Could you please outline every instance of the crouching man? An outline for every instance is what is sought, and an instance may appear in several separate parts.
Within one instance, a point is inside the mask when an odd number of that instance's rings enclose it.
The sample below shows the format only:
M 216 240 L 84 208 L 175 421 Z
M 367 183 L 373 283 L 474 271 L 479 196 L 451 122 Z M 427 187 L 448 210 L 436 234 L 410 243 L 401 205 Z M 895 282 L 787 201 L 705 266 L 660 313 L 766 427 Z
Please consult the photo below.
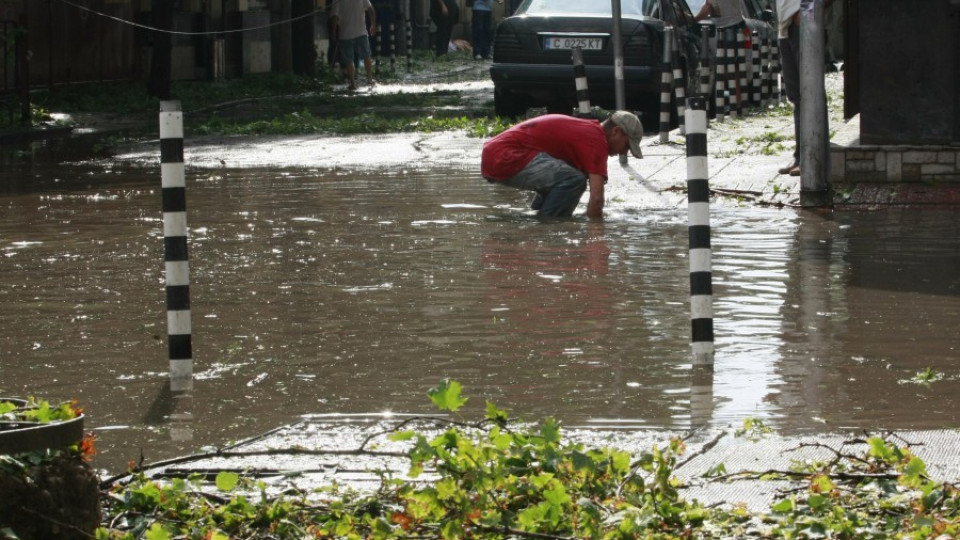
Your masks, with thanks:
M 632 112 L 616 111 L 603 122 L 557 114 L 550 114 L 523 121 L 484 143 L 481 159 L 481 175 L 491 182 L 537 193 L 533 206 L 541 217 L 570 217 L 589 183 L 590 191 L 586 215 L 594 219 L 603 218 L 604 186 L 608 176 L 607 163 L 609 156 L 625 154 L 629 150 L 637 159 L 642 157 L 640 145 L 644 130 L 640 121 Z

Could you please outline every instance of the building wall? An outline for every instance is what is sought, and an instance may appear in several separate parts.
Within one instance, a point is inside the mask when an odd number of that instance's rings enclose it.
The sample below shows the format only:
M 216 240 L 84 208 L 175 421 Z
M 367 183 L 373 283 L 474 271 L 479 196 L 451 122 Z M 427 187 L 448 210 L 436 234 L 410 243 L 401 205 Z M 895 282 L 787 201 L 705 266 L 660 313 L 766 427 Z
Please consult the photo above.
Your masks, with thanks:
M 955 0 L 863 0 L 860 4 L 858 27 L 860 39 L 860 69 L 861 143 L 866 144 L 948 144 L 960 142 L 960 68 L 960 3 Z

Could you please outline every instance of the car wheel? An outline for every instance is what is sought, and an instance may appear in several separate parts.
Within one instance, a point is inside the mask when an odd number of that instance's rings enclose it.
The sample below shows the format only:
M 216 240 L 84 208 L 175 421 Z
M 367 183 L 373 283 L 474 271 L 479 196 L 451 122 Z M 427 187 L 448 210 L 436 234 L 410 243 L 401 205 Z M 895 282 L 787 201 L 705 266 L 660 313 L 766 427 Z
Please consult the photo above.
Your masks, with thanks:
M 528 106 L 525 97 L 514 95 L 504 91 L 500 90 L 494 87 L 494 109 L 497 116 L 514 119 L 526 113 Z

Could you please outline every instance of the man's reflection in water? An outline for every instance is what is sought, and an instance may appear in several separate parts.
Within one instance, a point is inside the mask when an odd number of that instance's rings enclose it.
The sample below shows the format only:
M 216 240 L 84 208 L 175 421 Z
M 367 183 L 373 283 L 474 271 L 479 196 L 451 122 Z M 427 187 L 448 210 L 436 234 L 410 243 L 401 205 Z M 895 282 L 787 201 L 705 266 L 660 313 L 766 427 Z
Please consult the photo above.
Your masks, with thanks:
M 573 223 L 538 225 L 564 228 L 545 240 L 530 240 L 523 227 L 510 231 L 501 231 L 484 242 L 481 258 L 485 297 L 500 329 L 499 346 L 509 374 L 501 390 L 510 394 L 510 399 L 534 401 L 545 395 L 559 396 L 564 392 L 584 398 L 601 391 L 606 393 L 624 387 L 619 369 L 609 362 L 611 353 L 616 347 L 613 324 L 615 295 L 608 277 L 611 255 L 603 223 Z M 581 369 L 607 370 L 612 374 L 594 373 L 587 377 L 576 376 Z M 615 410 L 606 409 L 591 412 L 604 415 L 616 414 Z M 621 400 L 614 398 L 608 400 L 611 407 L 619 408 Z

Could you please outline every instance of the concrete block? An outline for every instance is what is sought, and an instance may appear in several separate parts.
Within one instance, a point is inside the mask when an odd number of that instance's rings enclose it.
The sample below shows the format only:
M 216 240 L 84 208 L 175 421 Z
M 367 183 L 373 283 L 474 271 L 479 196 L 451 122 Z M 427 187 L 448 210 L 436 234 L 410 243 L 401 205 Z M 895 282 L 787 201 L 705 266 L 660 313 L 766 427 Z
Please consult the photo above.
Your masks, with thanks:
M 887 152 L 882 151 L 878 151 L 875 155 L 875 171 L 882 172 L 886 170 Z
M 887 181 L 898 182 L 902 180 L 902 152 L 889 152 L 886 159 L 887 163 L 886 172 L 886 177 Z
M 841 150 L 842 151 L 832 151 L 830 154 L 831 161 L 830 166 L 830 180 L 834 182 L 844 181 L 846 171 L 845 169 L 846 163 L 846 157 L 845 152 Z
M 846 164 L 846 168 L 848 172 L 876 172 L 876 164 L 874 159 L 866 160 L 865 159 L 855 160 L 847 159 Z
M 923 151 L 911 150 L 903 152 L 903 163 L 917 164 L 922 163 L 936 163 L 937 159 L 937 152 L 933 151 Z
M 957 152 L 951 151 L 939 151 L 938 156 L 937 163 L 952 163 L 956 160 Z
M 253 42 L 244 43 L 245 49 L 243 58 L 244 62 L 244 73 L 265 73 L 270 71 L 271 67 L 271 45 L 269 41 L 257 41 Z
M 196 56 L 195 47 L 189 46 L 178 45 L 171 48 L 171 79 L 176 81 L 183 80 L 192 80 L 196 77 L 195 68 L 195 58 Z
M 924 163 L 920 165 L 920 171 L 922 176 L 925 177 L 933 175 L 944 175 L 956 172 L 953 164 L 935 163 Z
M 916 163 L 908 163 L 904 162 L 902 166 L 902 175 L 901 180 L 905 182 L 915 182 L 921 180 L 921 175 L 920 164 Z

